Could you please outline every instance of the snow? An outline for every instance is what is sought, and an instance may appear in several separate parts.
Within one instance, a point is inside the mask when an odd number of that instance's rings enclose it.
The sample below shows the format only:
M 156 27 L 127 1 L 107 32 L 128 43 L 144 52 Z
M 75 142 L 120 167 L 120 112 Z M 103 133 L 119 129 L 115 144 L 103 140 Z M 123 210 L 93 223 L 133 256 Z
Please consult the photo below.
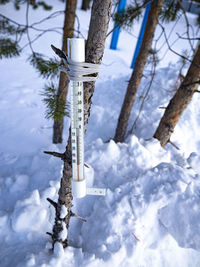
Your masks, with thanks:
M 62 206 L 61 209 L 60 214 L 60 218 L 63 219 L 67 216 L 68 212 L 66 207 L 64 206 Z
M 64 143 L 60 145 L 52 145 L 52 121 L 47 121 L 44 117 L 45 110 L 40 94 L 44 82 L 26 60 L 29 51 L 28 47 L 20 57 L 0 61 L 1 82 L 0 111 L 1 137 L 0 150 L 0 267 L 16 266 L 59 267 L 69 266 L 106 267 L 114 266 L 155 267 L 200 267 L 200 166 L 200 141 L 199 137 L 200 127 L 199 114 L 200 116 L 199 94 L 195 94 L 192 101 L 178 123 L 172 136 L 172 140 L 181 150 L 177 150 L 170 144 L 163 150 L 157 140 L 152 138 L 164 110 L 158 107 L 165 107 L 173 95 L 180 64 L 177 57 L 169 51 L 158 66 L 153 84 L 135 128 L 123 143 L 116 143 L 112 140 L 121 106 L 131 71 L 130 66 L 140 24 L 137 22 L 134 26 L 131 34 L 124 31 L 120 34 L 118 50 L 114 51 L 109 49 L 111 35 L 107 41 L 101 71 L 96 86 L 85 141 L 85 160 L 88 167 L 84 167 L 88 187 L 107 188 L 106 196 L 87 196 L 82 199 L 73 200 L 73 211 L 88 221 L 84 222 L 75 217 L 71 218 L 69 230 L 62 232 L 60 237 L 64 239 L 69 235 L 70 246 L 64 250 L 59 242 L 55 244 L 53 254 L 51 250 L 51 239 L 45 232 L 52 232 L 55 215 L 55 210 L 46 199 L 57 200 L 63 165 L 62 160 L 44 154 L 43 151 L 54 151 L 63 153 L 68 136 L 69 118 L 65 119 Z M 49 32 L 33 45 L 35 49 L 52 56 L 50 44 L 60 47 L 61 37 Z M 150 80 L 148 68 L 146 68 L 131 116 L 129 126 L 130 130 L 137 116 L 147 85 Z M 81 24 L 81 31 L 86 38 L 89 22 L 89 14 L 79 9 L 78 14 Z M 13 9 L 2 5 L 2 12 L 8 16 L 16 15 L 15 19 L 23 22 L 24 10 L 14 13 Z M 181 18 L 170 38 L 171 44 L 176 38 L 176 32 L 184 33 L 184 18 Z M 38 20 L 48 14 L 41 10 L 31 12 L 31 21 Z M 173 48 L 180 52 L 183 48 L 187 48 L 185 40 L 174 42 Z M 53 26 L 56 24 L 62 27 L 63 16 L 48 22 Z M 54 11 L 64 9 L 64 3 L 57 1 Z M 189 21 L 194 24 L 196 17 L 188 13 Z M 62 207 L 61 218 L 67 216 L 67 209 Z M 168 35 L 173 25 L 171 23 L 165 27 Z M 167 48 L 166 44 L 160 52 L 161 59 Z
M 200 160 L 200 155 L 196 154 L 198 153 L 192 152 L 188 158 L 187 161 L 190 166 L 196 173 L 200 174 L 200 168 L 199 164 Z

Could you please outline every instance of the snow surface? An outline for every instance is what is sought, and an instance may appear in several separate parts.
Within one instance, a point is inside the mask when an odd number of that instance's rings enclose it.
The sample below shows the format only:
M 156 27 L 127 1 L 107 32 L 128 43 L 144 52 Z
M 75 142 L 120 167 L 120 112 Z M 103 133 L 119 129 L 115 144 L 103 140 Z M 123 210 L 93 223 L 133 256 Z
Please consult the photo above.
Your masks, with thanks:
M 1 139 L 0 153 L 0 267 L 7 267 L 42 266 L 40 267 L 81 266 L 93 267 L 97 266 L 172 267 L 200 267 L 200 171 L 199 164 L 200 156 L 200 119 L 199 94 L 194 95 L 193 100 L 177 125 L 171 139 L 179 146 L 179 151 L 169 144 L 162 150 L 158 141 L 151 138 L 164 111 L 158 107 L 166 106 L 173 94 L 179 68 L 178 58 L 169 51 L 165 56 L 166 43 L 160 53 L 161 61 L 156 72 L 155 80 L 133 132 L 128 136 L 125 143 L 116 143 L 109 139 L 113 137 L 120 109 L 131 72 L 130 65 L 140 24 L 137 22 L 130 33 L 121 32 L 118 49 L 114 51 L 109 49 L 110 36 L 107 41 L 102 67 L 96 86 L 85 142 L 85 160 L 89 167 L 84 169 L 88 186 L 108 188 L 106 197 L 90 196 L 74 201 L 74 212 L 87 219 L 87 224 L 76 218 L 72 218 L 69 229 L 70 247 L 64 249 L 56 242 L 54 253 L 50 252 L 50 238 L 45 232 L 51 232 L 54 221 L 54 209 L 45 198 L 57 199 L 63 164 L 60 160 L 43 154 L 44 150 L 63 152 L 68 134 L 69 119 L 65 120 L 64 143 L 60 145 L 51 145 L 52 122 L 43 118 L 45 110 L 40 95 L 44 82 L 26 60 L 29 50 L 25 50 L 21 57 L 0 61 L 1 83 L 0 110 Z M 34 49 L 52 57 L 51 44 L 61 47 L 61 37 L 52 33 L 46 35 L 33 45 Z M 130 121 L 130 129 L 138 113 L 149 79 L 147 67 L 141 83 Z M 85 13 L 79 9 L 78 14 L 81 24 L 81 31 L 86 38 L 89 22 L 89 12 Z M 14 13 L 18 22 L 23 22 L 24 10 L 15 13 L 10 5 L 2 7 L 2 12 L 11 17 Z M 172 44 L 176 38 L 176 32 L 185 33 L 184 18 L 181 18 L 170 38 Z M 31 21 L 42 19 L 47 13 L 41 10 L 31 12 Z M 173 48 L 179 51 L 187 47 L 187 43 L 182 40 L 174 43 Z M 63 16 L 47 22 L 62 27 Z M 64 4 L 58 1 L 54 10 L 64 10 Z M 189 21 L 194 24 L 196 17 L 188 13 Z M 166 29 L 169 34 L 173 25 L 169 24 Z M 62 216 L 66 215 L 67 210 L 63 209 Z M 62 238 L 68 234 L 64 231 Z

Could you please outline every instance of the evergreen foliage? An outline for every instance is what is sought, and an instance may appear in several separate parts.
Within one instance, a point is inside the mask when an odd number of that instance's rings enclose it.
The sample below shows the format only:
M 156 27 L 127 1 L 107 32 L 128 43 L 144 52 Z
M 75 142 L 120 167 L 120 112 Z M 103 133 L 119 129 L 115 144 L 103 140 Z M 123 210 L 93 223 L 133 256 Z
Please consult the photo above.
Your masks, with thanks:
M 0 0 L 0 5 L 3 4 L 5 4 L 9 2 L 11 0 Z
M 34 51 L 31 44 L 31 40 L 28 39 L 28 43 L 30 46 L 32 53 L 29 57 L 28 60 L 32 66 L 36 69 L 43 78 L 52 80 L 46 84 L 41 94 L 44 98 L 42 99 L 46 106 L 46 118 L 53 118 L 54 120 L 61 121 L 63 116 L 69 114 L 66 107 L 65 100 L 61 95 L 58 100 L 57 91 L 57 87 L 53 81 L 53 79 L 58 78 L 59 74 L 59 61 L 55 59 L 51 58 L 47 58 L 43 55 Z M 13 57 L 14 56 L 19 56 L 22 50 L 19 45 L 23 34 L 27 32 L 31 25 L 28 26 L 20 24 L 12 19 L 8 18 L 2 14 L 0 14 L 0 33 L 3 37 L 0 38 L 0 59 Z M 48 5 L 45 1 L 27 0 L 0 0 L 0 5 L 6 4 L 12 2 L 16 10 L 20 9 L 21 5 L 29 3 L 33 9 L 37 9 L 38 7 L 42 7 L 43 9 L 48 11 L 52 9 L 52 6 Z M 15 39 L 8 38 L 7 36 L 13 36 Z
M 42 77 L 48 79 L 48 77 L 51 81 L 46 84 L 45 85 L 41 94 L 43 97 L 42 101 L 43 101 L 46 107 L 46 111 L 45 116 L 48 119 L 52 118 L 53 120 L 61 122 L 63 117 L 64 116 L 69 116 L 69 108 L 67 104 L 66 106 L 66 101 L 64 96 L 58 96 L 57 93 L 58 84 L 56 87 L 56 83 L 52 81 L 54 80 L 53 79 L 58 77 L 59 73 L 59 63 L 60 62 L 55 59 L 49 58 L 51 59 L 44 59 L 44 55 L 37 53 L 35 53 L 29 57 L 29 60 L 31 64 L 35 67 Z
M 143 10 L 142 6 L 144 6 L 145 2 L 142 5 L 141 1 L 137 1 L 135 0 L 133 4 L 129 5 L 125 10 L 119 13 L 115 13 L 113 18 L 116 24 L 123 28 L 129 28 L 132 26 L 135 19 L 139 19 L 141 15 Z M 167 22 L 174 21 L 179 18 L 179 17 L 182 13 L 182 11 L 178 1 L 170 0 L 166 0 L 161 13 L 160 17 L 162 21 L 163 22 Z M 197 24 L 198 22 L 200 26 L 200 14 L 198 19 L 197 20 Z M 150 1 L 146 1 L 146 5 L 148 2 Z
M 64 115 L 65 116 L 69 116 L 69 104 L 67 105 L 66 106 L 64 97 L 61 96 L 61 97 L 59 100 L 57 94 L 57 89 L 54 83 L 52 82 L 48 83 L 50 84 L 45 84 L 45 86 L 41 94 L 43 97 L 43 101 L 46 107 L 46 112 L 45 117 L 48 119 L 52 118 L 57 121 L 61 121 Z M 59 102 L 59 105 L 56 104 Z
M 130 5 L 123 11 L 125 12 L 116 13 L 114 16 L 114 20 L 117 25 L 118 23 L 120 27 L 125 28 L 130 28 L 132 25 L 135 19 L 139 19 L 140 16 L 142 11 L 139 7 L 139 5 L 135 0 L 135 5 Z
M 52 8 L 52 6 L 48 5 L 43 1 L 38 1 L 38 2 L 33 4 L 33 8 L 35 9 L 39 7 L 40 6 L 41 6 L 45 9 L 44 10 L 50 11 Z
M 0 59 L 5 58 L 9 58 L 15 56 L 19 56 L 20 52 L 20 48 L 17 43 L 13 41 L 9 38 L 4 39 L 0 38 Z
M 39 6 L 43 7 L 43 9 L 48 11 L 52 9 L 53 7 L 47 4 L 43 1 L 40 1 L 36 2 L 36 0 L 15 0 L 11 2 L 14 2 L 14 6 L 16 10 L 19 10 L 20 9 L 20 5 L 24 4 L 25 3 L 29 2 L 31 6 L 35 9 L 39 7 Z M 0 5 L 2 4 L 6 4 L 10 2 L 10 0 L 0 0 Z
M 49 78 L 53 79 L 54 78 L 58 75 L 59 71 L 59 62 L 55 59 L 49 58 L 51 59 L 46 60 L 42 54 L 38 53 L 35 53 L 31 55 L 28 60 L 30 61 L 30 64 L 34 66 L 38 71 L 43 78 Z
M 12 22 L 12 25 L 11 23 L 8 18 L 7 18 L 0 14 L 0 33 L 3 34 L 7 34 L 11 35 L 22 34 L 26 32 L 27 28 L 24 26 L 19 25 L 15 26 Z
M 178 1 L 170 0 L 166 0 L 162 10 L 161 16 L 160 16 L 162 21 L 165 22 L 175 21 L 182 13 L 182 11 L 180 5 Z

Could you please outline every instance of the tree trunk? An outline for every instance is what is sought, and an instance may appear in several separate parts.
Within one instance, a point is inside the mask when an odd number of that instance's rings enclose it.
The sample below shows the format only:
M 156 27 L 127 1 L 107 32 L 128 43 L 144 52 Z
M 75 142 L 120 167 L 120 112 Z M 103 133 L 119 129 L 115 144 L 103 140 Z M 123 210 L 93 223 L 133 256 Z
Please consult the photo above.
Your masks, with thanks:
M 142 77 L 145 65 L 152 47 L 152 43 L 156 27 L 158 22 L 158 18 L 161 11 L 162 5 L 163 7 L 164 0 L 156 0 L 152 2 L 146 26 L 144 36 L 142 42 L 141 48 L 135 64 L 134 70 L 133 70 L 131 78 L 130 78 L 126 93 L 119 117 L 115 135 L 114 140 L 116 142 L 123 142 L 124 140 L 132 107 L 134 103 L 139 84 Z
M 154 138 L 157 138 L 160 142 L 161 146 L 164 147 L 170 140 L 171 135 L 173 132 L 175 127 L 183 112 L 187 107 L 191 100 L 193 95 L 198 88 L 200 79 L 200 45 L 199 45 L 189 69 L 184 79 L 179 88 L 167 107 L 164 114 L 154 135 Z
M 93 3 L 90 23 L 87 42 L 86 45 L 86 62 L 93 63 L 100 63 L 102 59 L 104 51 L 105 40 L 111 13 L 112 1 L 114 0 L 94 0 Z M 64 240 L 60 239 L 60 234 L 64 228 L 68 229 L 71 216 L 75 216 L 74 215 L 71 210 L 72 205 L 71 182 L 72 175 L 71 154 L 71 143 L 70 132 L 68 142 L 65 153 L 61 156 L 64 162 L 63 174 L 60 186 L 58 203 L 54 204 L 56 207 L 56 214 L 55 223 L 53 228 L 53 232 L 52 236 L 53 246 L 55 242 L 60 242 L 65 248 L 68 244 L 68 237 Z M 90 113 L 91 100 L 94 90 L 95 82 L 88 82 L 84 84 L 84 89 L 85 93 L 84 97 L 85 103 L 85 117 L 84 122 L 86 127 Z M 62 206 L 66 207 L 68 212 L 65 218 L 61 218 L 60 214 Z
M 77 0 L 66 0 L 65 17 L 64 22 L 63 35 L 63 39 L 62 50 L 67 53 L 67 38 L 73 38 L 74 32 L 75 12 L 76 12 Z M 60 73 L 58 92 L 57 93 L 57 105 L 56 112 L 59 112 L 60 108 L 60 103 L 63 103 L 63 99 L 66 104 L 66 99 L 68 91 L 68 89 L 69 79 L 67 74 L 63 72 Z M 53 132 L 53 143 L 62 143 L 63 126 L 64 116 L 64 115 L 58 120 L 54 119 Z
M 99 0 L 95 0 L 92 7 L 92 14 L 91 16 L 89 29 L 87 42 L 86 43 L 86 62 L 91 63 L 99 64 L 101 61 L 103 57 L 105 42 L 109 23 L 111 14 L 111 8 L 113 0 L 105 0 L 103 1 Z M 90 115 L 90 107 L 92 103 L 92 98 L 94 90 L 94 87 L 95 83 L 93 82 L 86 82 L 84 85 L 84 106 L 85 112 L 84 125 L 86 126 L 88 122 L 88 119 Z
M 81 9 L 87 11 L 90 7 L 90 0 L 82 0 L 82 4 Z

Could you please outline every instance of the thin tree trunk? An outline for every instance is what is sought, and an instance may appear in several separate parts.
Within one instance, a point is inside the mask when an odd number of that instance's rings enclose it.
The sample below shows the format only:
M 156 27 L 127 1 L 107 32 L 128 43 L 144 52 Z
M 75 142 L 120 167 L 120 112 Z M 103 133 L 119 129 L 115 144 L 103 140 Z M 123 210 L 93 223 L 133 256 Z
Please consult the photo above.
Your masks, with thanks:
M 199 85 L 200 75 L 200 45 L 199 45 L 189 69 L 184 79 L 179 88 L 167 107 L 164 114 L 154 135 L 154 137 L 158 139 L 159 140 L 162 147 L 164 147 L 170 140 L 171 135 L 184 110 L 185 110 L 192 99 L 193 95 L 197 90 Z
M 142 42 L 141 48 L 135 64 L 134 70 L 133 70 L 131 78 L 130 78 L 126 93 L 119 117 L 114 139 L 116 143 L 117 142 L 123 142 L 124 140 L 132 107 L 134 103 L 139 84 L 142 77 L 145 65 L 152 47 L 152 43 L 156 27 L 158 22 L 158 18 L 161 11 L 162 5 L 163 7 L 164 0 L 156 0 L 152 2 L 151 7 L 149 13 L 144 35 Z
M 68 244 L 68 237 L 64 240 L 60 237 L 60 233 L 66 228 L 68 229 L 71 216 L 75 216 L 71 210 L 72 205 L 71 182 L 72 174 L 71 155 L 71 151 L 70 132 L 68 142 L 65 153 L 61 156 L 64 162 L 63 175 L 61 179 L 59 194 L 58 203 L 52 205 L 56 206 L 56 214 L 55 223 L 53 228 L 53 232 L 52 236 L 53 246 L 55 242 L 60 242 L 65 248 Z M 100 63 L 102 59 L 104 51 L 105 40 L 111 13 L 112 0 L 94 0 L 93 3 L 90 24 L 87 42 L 86 47 L 86 62 L 93 63 Z M 89 82 L 85 84 L 84 89 L 85 93 L 84 97 L 85 101 L 85 117 L 84 122 L 86 126 L 90 113 L 91 100 L 94 90 L 95 82 Z M 63 219 L 60 214 L 62 206 L 66 207 L 68 212 L 65 218 Z
M 82 0 L 82 4 L 81 9 L 87 11 L 90 7 L 90 0 Z
M 111 8 L 113 0 L 106 0 L 102 1 L 100 0 L 96 0 L 93 2 L 92 11 L 92 15 L 90 20 L 90 24 L 89 28 L 88 37 L 86 44 L 86 62 L 91 63 L 100 64 L 103 57 L 106 37 L 111 14 Z M 88 119 L 90 115 L 90 107 L 92 103 L 92 98 L 94 90 L 95 83 L 93 82 L 86 82 L 84 85 L 84 106 L 85 112 L 84 125 L 86 126 L 88 122 Z
M 63 36 L 62 50 L 67 53 L 67 38 L 72 38 L 74 34 L 74 29 L 75 15 L 77 3 L 77 0 L 66 0 L 65 17 L 64 21 Z M 58 102 L 57 103 L 57 110 L 55 111 L 59 112 L 60 108 L 60 102 L 65 103 L 66 103 L 66 96 L 67 98 L 69 80 L 68 75 L 65 73 L 61 72 L 60 75 L 59 81 L 59 85 L 57 95 Z M 62 117 L 58 120 L 54 119 L 53 132 L 53 143 L 62 143 L 63 126 L 64 116 L 59 116 Z

